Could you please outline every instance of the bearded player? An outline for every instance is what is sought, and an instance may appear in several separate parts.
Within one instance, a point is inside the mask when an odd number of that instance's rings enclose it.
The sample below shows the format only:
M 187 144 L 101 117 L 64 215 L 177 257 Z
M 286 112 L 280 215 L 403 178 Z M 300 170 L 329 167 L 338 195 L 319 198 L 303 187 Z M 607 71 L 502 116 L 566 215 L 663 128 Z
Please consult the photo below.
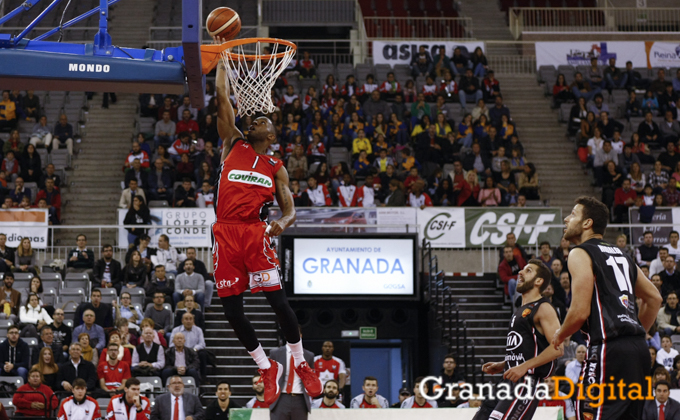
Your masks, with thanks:
M 229 85 L 225 64 L 221 61 L 217 66 L 216 87 L 219 104 L 217 125 L 219 134 L 224 143 L 215 198 L 216 221 L 212 226 L 214 273 L 218 295 L 221 299 L 226 317 L 238 338 L 257 364 L 264 386 L 264 397 L 266 405 L 271 405 L 280 395 L 279 380 L 284 370 L 281 364 L 267 357 L 250 322 L 244 315 L 243 294 L 249 287 L 253 293 L 262 291 L 276 315 L 294 360 L 295 372 L 300 378 L 310 396 L 315 397 L 321 394 L 322 390 L 319 378 L 304 360 L 303 349 L 297 318 L 288 302 L 282 287 L 279 263 L 271 238 L 279 235 L 295 221 L 295 210 L 289 186 L 289 177 L 283 162 L 265 154 L 269 146 L 276 141 L 275 127 L 267 117 L 257 117 L 249 128 L 246 138 L 235 125 L 235 114 L 228 95 Z M 268 209 L 273 203 L 274 193 L 284 216 L 267 225 Z
M 559 328 L 559 319 L 556 311 L 548 299 L 542 296 L 552 277 L 552 273 L 540 259 L 532 259 L 518 274 L 517 292 L 522 294 L 522 304 L 511 317 L 508 334 L 505 360 L 500 362 L 490 362 L 483 365 L 482 370 L 489 375 L 503 372 L 504 383 L 511 386 L 517 382 L 529 384 L 529 389 L 523 389 L 521 395 L 516 395 L 511 399 L 497 401 L 489 398 L 485 400 L 473 420 L 499 420 L 532 419 L 539 401 L 535 397 L 536 387 L 538 383 L 551 375 L 555 366 L 554 360 L 563 354 L 563 347 L 554 348 L 548 341 Z
M 578 197 L 571 213 L 565 219 L 564 238 L 576 246 L 569 253 L 568 268 L 572 281 L 572 299 L 570 308 L 561 328 L 554 333 L 553 344 L 557 346 L 580 329 L 584 332 L 588 346 L 587 358 L 581 371 L 582 383 L 586 388 L 592 384 L 612 385 L 586 390 L 579 388 L 580 393 L 576 413 L 578 419 L 643 419 L 644 399 L 624 398 L 634 384 L 641 388 L 638 397 L 647 397 L 646 377 L 651 363 L 646 337 L 646 333 L 654 323 L 663 299 L 655 286 L 650 282 L 632 258 L 617 247 L 604 241 L 603 237 L 609 220 L 609 209 L 605 204 L 591 197 Z M 617 392 L 613 390 L 615 383 L 617 388 L 621 382 L 625 387 Z M 636 297 L 641 298 L 640 306 L 636 306 Z

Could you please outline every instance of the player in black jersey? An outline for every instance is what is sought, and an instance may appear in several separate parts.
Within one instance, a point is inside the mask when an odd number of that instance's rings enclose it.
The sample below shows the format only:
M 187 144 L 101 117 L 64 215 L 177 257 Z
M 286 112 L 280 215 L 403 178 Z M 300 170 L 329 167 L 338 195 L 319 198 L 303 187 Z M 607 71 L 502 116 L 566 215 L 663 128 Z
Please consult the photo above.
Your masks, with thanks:
M 542 293 L 550 283 L 552 276 L 550 269 L 538 259 L 532 259 L 518 275 L 517 292 L 522 294 L 522 306 L 514 312 L 510 322 L 507 340 L 505 361 L 499 362 L 488 362 L 482 368 L 486 374 L 496 374 L 504 371 L 504 383 L 514 389 L 513 383 L 526 383 L 530 386 L 521 390 L 522 395 L 515 395 L 510 399 L 500 400 L 486 399 L 475 416 L 474 420 L 490 419 L 507 420 L 531 419 L 538 404 L 538 399 L 533 398 L 537 385 L 541 380 L 550 376 L 554 369 L 554 360 L 563 354 L 562 347 L 554 348 L 548 340 L 559 328 L 559 316 L 547 298 L 542 297 Z
M 577 418 L 587 420 L 628 419 L 641 419 L 644 402 L 641 398 L 647 395 L 647 385 L 645 377 L 651 363 L 645 335 L 656 319 L 662 300 L 656 288 L 636 265 L 634 260 L 614 245 L 604 242 L 603 237 L 609 218 L 609 211 L 603 203 L 590 197 L 579 197 L 570 215 L 565 218 L 565 239 L 577 246 L 569 253 L 568 266 L 571 278 L 572 299 L 570 308 L 562 326 L 555 334 L 552 341 L 555 347 L 560 346 L 565 338 L 581 329 L 588 343 L 588 354 L 582 370 L 582 386 L 577 407 Z M 642 302 L 636 309 L 636 297 L 641 298 Z M 600 384 L 607 385 L 601 389 L 597 388 Z M 590 387 L 590 398 L 586 391 Z

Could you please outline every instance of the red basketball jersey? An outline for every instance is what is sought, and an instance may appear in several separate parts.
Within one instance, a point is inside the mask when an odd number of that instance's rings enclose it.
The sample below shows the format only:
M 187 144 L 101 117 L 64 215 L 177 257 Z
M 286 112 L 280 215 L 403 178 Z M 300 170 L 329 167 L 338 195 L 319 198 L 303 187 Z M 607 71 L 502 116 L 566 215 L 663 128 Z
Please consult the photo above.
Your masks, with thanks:
M 275 182 L 275 174 L 283 166 L 283 162 L 275 158 L 254 152 L 251 144 L 242 139 L 237 139 L 232 145 L 230 152 L 221 167 L 215 199 L 216 207 L 216 217 L 218 221 L 235 222 L 250 222 L 267 220 L 268 208 L 273 202 L 276 189 Z

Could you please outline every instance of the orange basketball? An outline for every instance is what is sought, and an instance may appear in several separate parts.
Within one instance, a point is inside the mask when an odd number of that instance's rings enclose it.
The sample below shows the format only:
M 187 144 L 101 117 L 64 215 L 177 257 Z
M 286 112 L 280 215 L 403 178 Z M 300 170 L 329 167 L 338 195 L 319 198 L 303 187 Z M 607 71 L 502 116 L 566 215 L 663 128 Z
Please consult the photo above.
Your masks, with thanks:
M 206 27 L 207 31 L 211 37 L 217 36 L 227 41 L 234 39 L 239 33 L 241 29 L 241 21 L 239 15 L 232 9 L 228 7 L 221 7 L 212 11 L 209 15 L 206 21 Z

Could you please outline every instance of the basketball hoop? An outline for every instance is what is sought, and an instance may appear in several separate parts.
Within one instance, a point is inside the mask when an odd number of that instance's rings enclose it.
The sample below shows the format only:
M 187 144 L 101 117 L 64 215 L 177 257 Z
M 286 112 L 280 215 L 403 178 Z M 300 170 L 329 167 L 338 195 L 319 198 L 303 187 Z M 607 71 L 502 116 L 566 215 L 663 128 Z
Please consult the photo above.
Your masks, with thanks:
M 271 91 L 277 79 L 288 66 L 296 52 L 297 46 L 290 41 L 273 38 L 247 38 L 229 41 L 219 45 L 205 45 L 201 47 L 204 74 L 211 72 L 220 57 L 227 68 L 226 72 L 237 103 L 237 112 L 239 116 L 252 115 L 259 113 L 270 114 L 276 110 L 276 105 L 271 102 Z M 271 50 L 267 53 L 263 53 L 265 46 Z

